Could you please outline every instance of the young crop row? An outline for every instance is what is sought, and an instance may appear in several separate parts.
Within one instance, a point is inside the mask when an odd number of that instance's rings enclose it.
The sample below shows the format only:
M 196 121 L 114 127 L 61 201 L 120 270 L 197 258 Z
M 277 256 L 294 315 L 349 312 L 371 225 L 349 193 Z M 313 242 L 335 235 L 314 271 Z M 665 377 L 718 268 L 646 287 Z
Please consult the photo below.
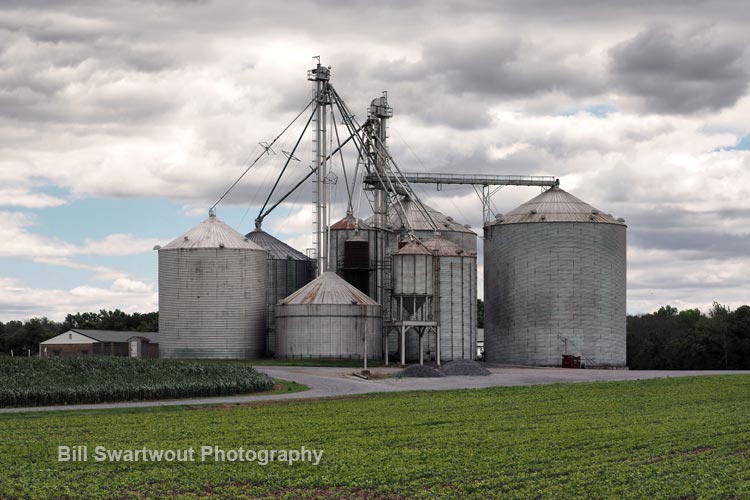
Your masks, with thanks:
M 273 386 L 273 379 L 249 366 L 231 363 L 205 363 L 201 362 L 158 359 L 135 359 L 98 356 L 54 359 L 22 358 L 0 358 L 0 407 L 74 404 L 187 397 L 217 396 L 270 390 Z
M 0 498 L 78 499 L 153 498 L 418 499 L 464 500 L 569 498 L 674 500 L 680 498 L 750 499 L 750 376 L 722 376 L 589 384 L 572 384 L 372 395 L 320 401 L 280 402 L 258 406 L 226 405 L 198 410 L 177 407 L 79 412 L 0 414 Z M 319 466 L 280 463 L 212 462 L 176 463 L 56 462 L 56 446 L 74 444 L 118 449 L 131 448 L 171 449 L 215 445 L 225 448 L 284 449 L 303 447 L 325 451 Z

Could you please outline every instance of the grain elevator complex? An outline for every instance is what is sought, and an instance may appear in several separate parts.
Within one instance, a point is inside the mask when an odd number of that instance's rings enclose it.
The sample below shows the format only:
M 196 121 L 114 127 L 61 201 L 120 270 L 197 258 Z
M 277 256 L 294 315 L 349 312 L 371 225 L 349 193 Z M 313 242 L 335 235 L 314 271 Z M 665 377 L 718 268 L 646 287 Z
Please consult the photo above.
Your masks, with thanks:
M 413 186 L 419 184 L 471 186 L 479 197 L 483 211 L 484 289 L 484 357 L 490 363 L 559 366 L 564 355 L 580 357 L 587 366 L 625 367 L 626 228 L 624 221 L 598 210 L 561 189 L 553 176 L 417 173 L 403 171 L 389 150 L 389 120 L 394 116 L 385 94 L 372 100 L 365 119 L 360 122 L 331 82 L 330 68 L 319 64 L 307 74 L 313 86 L 312 100 L 279 135 L 261 146 L 261 152 L 209 209 L 209 218 L 159 250 L 160 354 L 165 357 L 216 358 L 253 358 L 267 356 L 289 359 L 381 359 L 402 364 L 473 359 L 478 357 L 477 318 L 477 232 L 422 201 Z M 255 229 L 244 236 L 217 219 L 216 208 L 249 171 L 273 157 L 278 158 L 277 176 L 255 221 Z M 275 209 L 312 183 L 313 247 L 300 252 L 262 229 L 264 219 Z M 543 192 L 505 215 L 496 213 L 491 197 L 503 186 L 536 186 Z M 345 206 L 334 220 L 335 185 L 340 180 L 346 188 Z M 308 166 L 301 162 L 303 137 L 312 133 L 312 152 Z M 302 128 L 298 134 L 278 143 L 284 133 Z

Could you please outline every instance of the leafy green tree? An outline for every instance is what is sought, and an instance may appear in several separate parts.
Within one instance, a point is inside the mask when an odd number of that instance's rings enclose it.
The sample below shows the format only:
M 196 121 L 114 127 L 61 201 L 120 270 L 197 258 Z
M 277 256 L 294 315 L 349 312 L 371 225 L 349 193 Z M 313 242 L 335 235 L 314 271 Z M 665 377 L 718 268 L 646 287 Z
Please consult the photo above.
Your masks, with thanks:
M 744 305 L 733 311 L 729 319 L 728 330 L 728 342 L 729 346 L 728 359 L 728 364 L 731 369 L 750 369 L 750 306 Z
M 745 305 L 733 310 L 715 301 L 706 315 L 694 308 L 680 311 L 669 305 L 659 308 L 655 313 L 627 317 L 627 364 L 634 369 L 743 369 L 750 368 L 750 306 Z

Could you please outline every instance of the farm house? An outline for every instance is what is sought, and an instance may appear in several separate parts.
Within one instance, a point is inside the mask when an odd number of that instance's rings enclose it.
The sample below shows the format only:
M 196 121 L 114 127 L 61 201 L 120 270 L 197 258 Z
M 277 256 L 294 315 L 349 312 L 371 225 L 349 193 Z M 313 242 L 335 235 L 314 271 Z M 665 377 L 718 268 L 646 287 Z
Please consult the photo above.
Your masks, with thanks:
M 50 358 L 57 357 L 70 357 L 86 355 L 104 355 L 141 358 L 154 358 L 159 356 L 159 332 L 143 332 L 77 329 L 72 329 L 40 343 L 40 357 Z

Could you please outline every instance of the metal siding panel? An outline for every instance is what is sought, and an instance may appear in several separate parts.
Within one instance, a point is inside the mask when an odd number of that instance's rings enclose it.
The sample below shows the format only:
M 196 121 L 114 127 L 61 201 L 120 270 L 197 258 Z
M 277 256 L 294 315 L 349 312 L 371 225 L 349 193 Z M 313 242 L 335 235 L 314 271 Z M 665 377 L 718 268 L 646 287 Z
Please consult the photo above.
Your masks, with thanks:
M 565 223 L 541 224 L 503 224 L 489 227 L 485 245 L 485 347 L 488 361 L 502 363 L 558 366 L 568 338 L 568 353 L 581 356 L 590 364 L 625 366 L 626 312 L 626 230 L 624 225 L 615 224 Z
M 162 357 L 231 358 L 259 357 L 263 352 L 265 340 L 266 292 L 267 267 L 266 252 L 261 250 L 189 248 L 187 249 L 161 250 L 159 254 L 160 353 Z
M 291 304 L 278 307 L 276 312 L 277 336 L 277 358 L 344 358 L 361 359 L 363 355 L 363 345 L 362 336 L 366 330 L 368 336 L 368 358 L 382 358 L 382 339 L 381 335 L 382 311 L 379 305 L 323 304 Z

